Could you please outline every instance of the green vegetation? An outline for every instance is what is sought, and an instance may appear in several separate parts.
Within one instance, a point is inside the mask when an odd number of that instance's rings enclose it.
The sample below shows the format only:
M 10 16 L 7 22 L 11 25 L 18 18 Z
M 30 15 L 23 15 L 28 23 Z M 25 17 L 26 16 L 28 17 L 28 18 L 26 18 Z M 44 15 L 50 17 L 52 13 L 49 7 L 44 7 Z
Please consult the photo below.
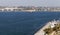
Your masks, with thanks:
M 48 28 L 44 29 L 45 35 L 47 34 L 50 35 L 55 31 L 54 35 L 60 35 L 60 23 L 58 23 L 54 26 L 56 27 L 51 28 Z
M 52 33 L 53 31 L 53 29 L 51 28 L 47 28 L 45 29 L 44 30 L 45 34 L 49 34 L 48 35 Z

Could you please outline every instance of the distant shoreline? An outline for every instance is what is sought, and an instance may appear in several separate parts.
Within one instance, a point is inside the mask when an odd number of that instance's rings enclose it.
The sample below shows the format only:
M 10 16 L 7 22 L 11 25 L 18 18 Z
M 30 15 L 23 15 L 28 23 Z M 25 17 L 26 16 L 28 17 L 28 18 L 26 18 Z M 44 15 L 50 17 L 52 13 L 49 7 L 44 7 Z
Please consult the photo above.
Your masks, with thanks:
M 3 11 L 1 12 L 6 11 L 15 11 L 13 12 L 20 11 L 31 12 L 41 11 L 39 12 L 43 11 L 54 12 L 60 12 L 60 7 L 33 7 L 35 6 L 31 7 L 33 6 L 29 7 L 19 6 L 14 6 L 10 7 L 6 6 L 8 7 L 4 6 L 0 6 L 0 11 Z

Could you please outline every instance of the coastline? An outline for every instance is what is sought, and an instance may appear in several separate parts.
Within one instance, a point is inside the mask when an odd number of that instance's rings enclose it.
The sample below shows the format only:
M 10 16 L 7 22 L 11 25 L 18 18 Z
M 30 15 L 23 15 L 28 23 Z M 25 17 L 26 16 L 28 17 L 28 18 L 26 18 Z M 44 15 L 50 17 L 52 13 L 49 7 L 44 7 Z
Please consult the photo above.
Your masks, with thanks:
M 0 6 L 0 11 L 3 11 L 1 12 L 6 11 L 21 11 L 32 12 L 40 11 L 44 11 L 53 12 L 51 11 L 56 12 L 60 12 L 60 7 L 40 7 L 30 6 L 24 7 L 26 6 Z
M 46 27 L 47 29 L 50 24 L 48 23 L 44 26 L 33 35 L 44 35 L 44 31 L 43 31 Z

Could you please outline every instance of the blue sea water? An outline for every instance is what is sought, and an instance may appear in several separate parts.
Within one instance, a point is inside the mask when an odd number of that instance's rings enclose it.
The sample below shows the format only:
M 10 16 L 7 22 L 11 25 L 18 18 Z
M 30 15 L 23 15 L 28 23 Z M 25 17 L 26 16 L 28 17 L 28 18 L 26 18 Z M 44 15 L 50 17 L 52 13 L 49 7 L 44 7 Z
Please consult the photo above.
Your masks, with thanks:
M 0 12 L 0 35 L 33 35 L 42 27 L 48 22 L 54 20 L 55 19 L 56 20 L 60 19 L 60 12 Z

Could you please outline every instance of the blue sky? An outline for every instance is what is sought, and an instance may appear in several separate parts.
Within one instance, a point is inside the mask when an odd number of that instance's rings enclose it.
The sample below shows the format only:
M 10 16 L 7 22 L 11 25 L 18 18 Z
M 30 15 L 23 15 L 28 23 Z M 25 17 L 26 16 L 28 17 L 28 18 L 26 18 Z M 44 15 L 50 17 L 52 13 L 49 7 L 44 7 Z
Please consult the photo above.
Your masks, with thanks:
M 0 0 L 0 6 L 60 6 L 60 0 Z

